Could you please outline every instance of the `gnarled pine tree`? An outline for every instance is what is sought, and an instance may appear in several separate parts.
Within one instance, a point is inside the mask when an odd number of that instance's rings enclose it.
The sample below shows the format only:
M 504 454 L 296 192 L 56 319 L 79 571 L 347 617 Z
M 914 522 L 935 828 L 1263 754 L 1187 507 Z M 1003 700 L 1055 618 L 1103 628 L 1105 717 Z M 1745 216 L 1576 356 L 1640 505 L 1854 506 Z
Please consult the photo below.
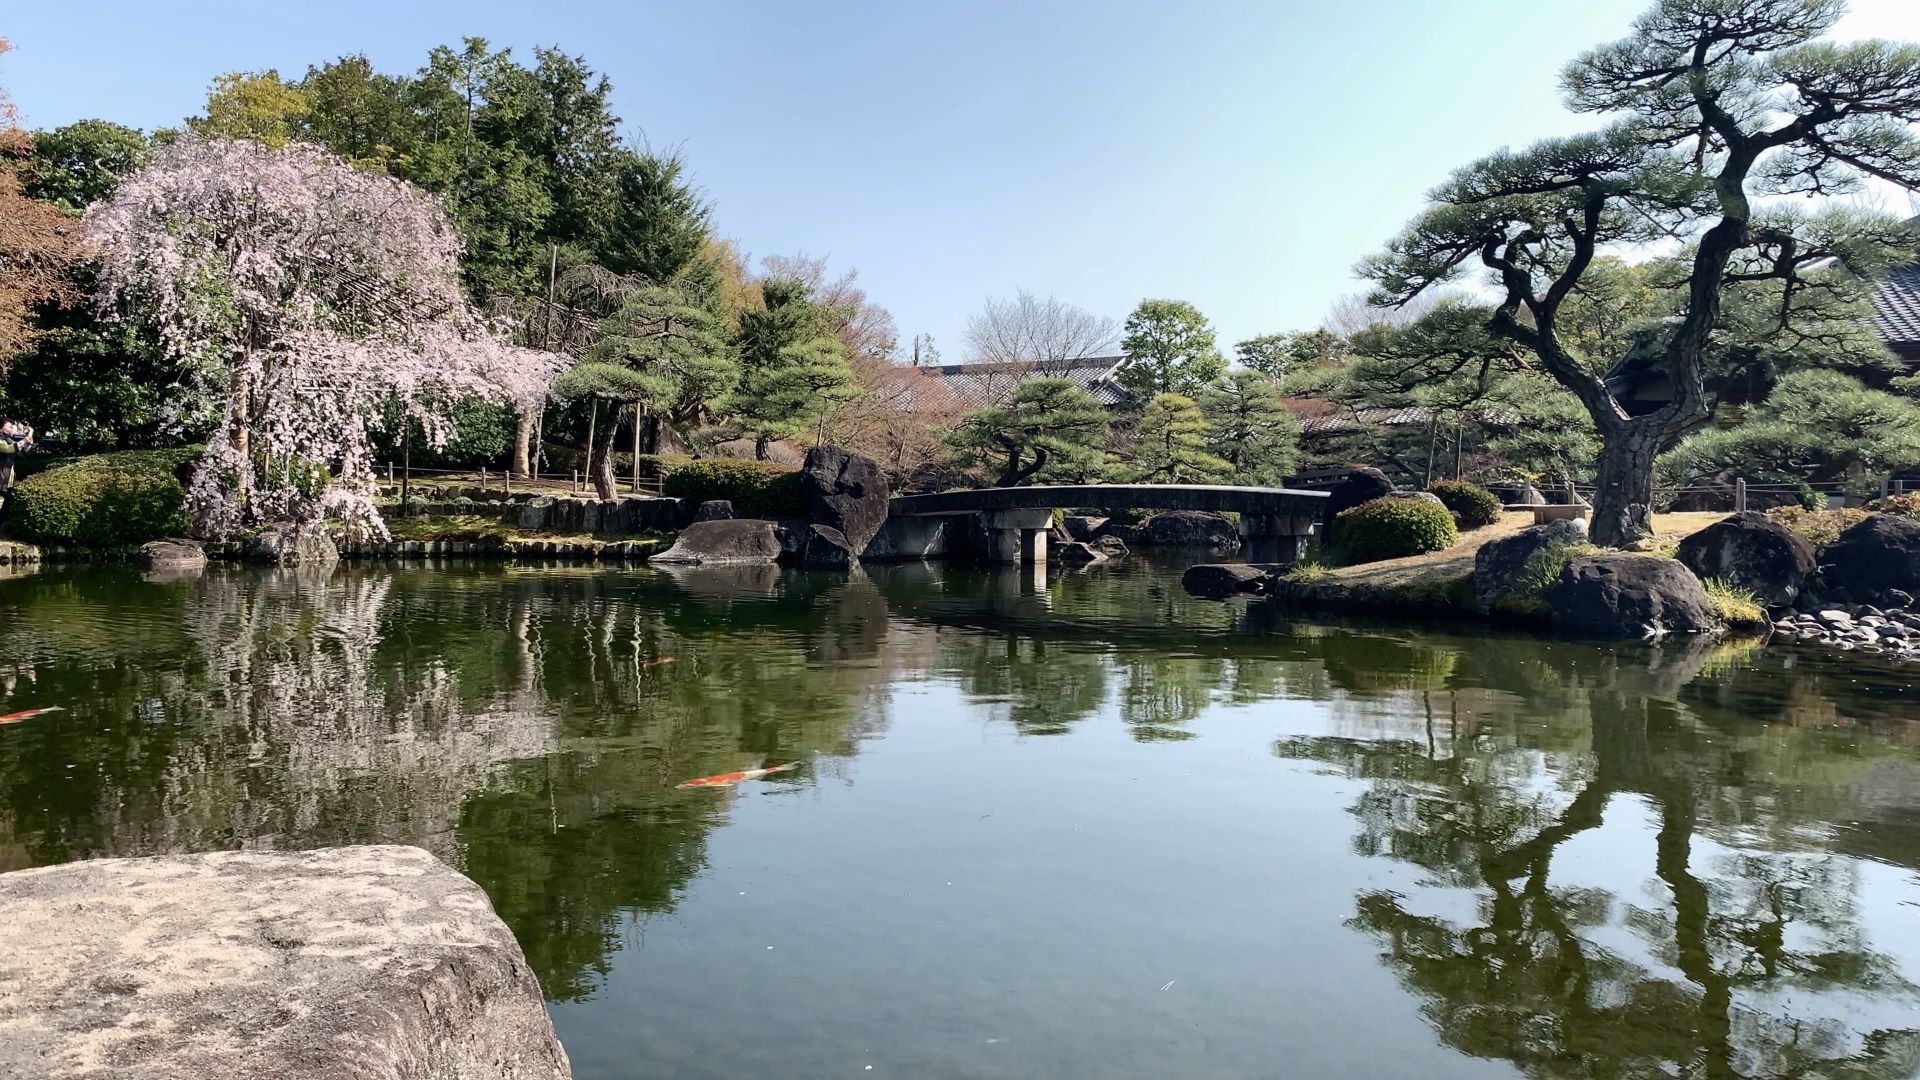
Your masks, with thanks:
M 1894 220 L 1834 210 L 1809 215 L 1769 207 L 1766 196 L 1830 196 L 1859 189 L 1868 176 L 1920 189 L 1920 140 L 1907 125 L 1920 121 L 1920 46 L 1870 40 L 1838 45 L 1818 40 L 1845 11 L 1840 0 L 1663 0 L 1639 19 L 1629 37 L 1591 51 L 1568 66 L 1562 80 L 1572 109 L 1619 116 L 1603 130 L 1491 155 L 1459 171 L 1433 193 L 1431 207 L 1361 270 L 1376 283 L 1375 303 L 1402 304 L 1475 265 L 1490 271 L 1500 295 L 1487 322 L 1492 332 L 1518 344 L 1583 403 L 1602 436 L 1591 536 L 1600 544 L 1621 547 L 1650 536 L 1655 458 L 1710 417 L 1704 365 L 1722 323 L 1722 294 L 1733 285 L 1774 289 L 1779 331 L 1792 334 L 1797 311 L 1828 288 L 1833 272 L 1870 272 L 1910 239 Z M 1677 314 L 1659 327 L 1656 345 L 1670 397 L 1656 408 L 1636 412 L 1609 386 L 1604 363 L 1583 354 L 1562 331 L 1562 309 L 1602 252 L 1673 243 L 1685 245 Z

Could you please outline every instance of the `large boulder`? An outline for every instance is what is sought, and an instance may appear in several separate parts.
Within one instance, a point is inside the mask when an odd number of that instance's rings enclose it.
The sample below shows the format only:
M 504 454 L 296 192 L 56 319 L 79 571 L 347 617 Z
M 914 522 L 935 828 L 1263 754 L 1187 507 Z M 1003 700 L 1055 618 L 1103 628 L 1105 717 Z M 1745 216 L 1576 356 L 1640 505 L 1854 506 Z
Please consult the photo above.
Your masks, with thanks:
M 1886 514 L 1875 514 L 1842 532 L 1834 543 L 1818 551 L 1820 589 L 1841 590 L 1857 603 L 1884 599 L 1891 589 L 1920 594 L 1920 521 Z
M 1237 528 L 1222 515 L 1208 512 L 1179 510 L 1155 514 L 1145 522 L 1140 543 L 1151 546 L 1206 548 L 1215 551 L 1234 551 L 1240 544 Z
M 1049 555 L 1052 560 L 1068 566 L 1082 566 L 1107 561 L 1106 555 L 1087 543 L 1078 541 L 1069 541 L 1050 551 Z
M 738 517 L 730 500 L 707 500 L 699 503 L 693 520 L 697 522 L 719 520 L 731 520 Z
M 1677 560 L 1648 555 L 1607 554 L 1572 558 L 1545 596 L 1555 627 L 1575 634 L 1611 638 L 1647 637 L 1670 633 L 1708 632 L 1720 628 L 1699 578 Z
M 760 519 L 729 519 L 693 523 L 683 530 L 670 548 L 651 557 L 649 562 L 702 564 L 715 563 L 773 563 L 781 556 L 781 543 L 774 522 Z
M 1266 592 L 1273 578 L 1264 567 L 1242 564 L 1198 564 L 1188 568 L 1182 576 L 1182 587 L 1191 595 L 1212 599 L 1221 599 L 1240 593 Z
M 1088 546 L 1108 560 L 1117 560 L 1125 557 L 1130 553 L 1127 544 L 1120 535 L 1112 534 L 1103 534 L 1088 543 Z
M 853 551 L 862 551 L 882 526 L 888 515 L 890 491 L 885 474 L 873 459 L 834 446 L 820 446 L 808 451 L 802 466 L 802 489 L 809 520 L 813 524 L 830 526 L 841 533 Z
M 571 1074 L 544 1007 L 540 988 L 512 934 L 477 885 L 418 848 L 371 845 L 284 854 L 254 852 L 92 861 L 0 874 L 0 1076 L 256 1080 L 441 1080 L 457 1077 L 558 1080 Z
M 1068 515 L 1062 520 L 1062 525 L 1071 540 L 1087 542 L 1095 538 L 1099 529 L 1107 523 L 1108 518 L 1088 515 Z
M 815 524 L 806 527 L 801 534 L 799 560 L 802 567 L 813 570 L 849 570 L 857 561 L 857 556 L 852 550 L 846 537 L 838 530 L 830 526 Z
M 1716 578 L 1752 591 L 1761 604 L 1771 608 L 1791 605 L 1816 564 L 1814 549 L 1805 539 L 1763 513 L 1751 511 L 1731 516 L 1681 540 L 1675 556 L 1702 580 Z
M 338 547 L 322 525 L 316 523 L 281 523 L 268 526 L 255 535 L 247 548 L 249 560 L 283 566 L 321 566 L 335 564 L 339 559 Z
M 190 540 L 169 539 L 152 541 L 141 546 L 132 558 L 136 565 L 146 570 L 190 570 L 204 568 L 207 560 L 205 552 L 201 545 Z
M 1569 550 L 1587 542 L 1586 521 L 1576 519 L 1564 519 L 1524 529 L 1516 533 L 1489 541 L 1479 548 L 1475 557 L 1474 580 L 1476 605 L 1483 612 L 1492 611 L 1506 601 L 1518 599 L 1528 606 L 1537 602 L 1541 593 L 1556 580 Z
M 1340 512 L 1384 496 L 1395 490 L 1392 482 L 1379 468 L 1361 467 L 1350 472 L 1347 478 L 1330 490 L 1329 495 L 1322 508 L 1322 524 L 1331 522 Z

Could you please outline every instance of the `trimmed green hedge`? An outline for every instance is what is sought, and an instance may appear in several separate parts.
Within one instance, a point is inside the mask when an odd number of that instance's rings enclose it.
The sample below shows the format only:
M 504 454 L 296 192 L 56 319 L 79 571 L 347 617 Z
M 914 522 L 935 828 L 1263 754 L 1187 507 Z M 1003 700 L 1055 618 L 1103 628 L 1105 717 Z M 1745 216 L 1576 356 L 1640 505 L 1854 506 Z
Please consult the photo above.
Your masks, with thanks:
M 1437 496 L 1448 509 L 1458 516 L 1461 527 L 1469 530 L 1495 524 L 1503 511 L 1503 503 L 1490 491 L 1478 485 L 1463 481 L 1440 481 L 1429 485 L 1428 491 Z
M 1343 511 L 1335 519 L 1331 540 L 1342 558 L 1348 563 L 1362 563 L 1421 554 L 1448 548 L 1458 541 L 1458 531 L 1447 507 L 1423 499 L 1401 498 L 1380 498 Z
M 18 482 L 7 502 L 7 532 L 29 542 L 97 549 L 125 548 L 163 537 L 182 535 L 188 528 L 185 493 L 174 473 L 183 465 L 200 457 L 201 447 L 153 451 L 129 451 L 79 458 Z
M 738 516 L 748 518 L 771 518 L 803 515 L 805 511 L 800 472 L 791 466 L 769 462 L 735 459 L 708 459 L 693 461 L 674 469 L 666 475 L 663 485 L 664 495 L 686 499 L 693 505 L 710 500 L 730 500 Z

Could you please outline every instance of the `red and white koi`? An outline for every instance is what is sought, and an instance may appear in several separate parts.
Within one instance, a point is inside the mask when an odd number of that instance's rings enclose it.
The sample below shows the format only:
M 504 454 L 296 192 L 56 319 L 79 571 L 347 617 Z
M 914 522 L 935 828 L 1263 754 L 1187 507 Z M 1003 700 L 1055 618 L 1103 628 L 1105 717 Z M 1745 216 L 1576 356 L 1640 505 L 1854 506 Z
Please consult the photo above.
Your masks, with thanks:
M 31 709 L 0 715 L 0 724 L 7 724 L 19 722 L 52 712 L 63 710 L 59 705 L 39 708 Z
M 781 765 L 739 771 L 692 779 L 676 785 L 680 789 L 688 789 L 731 786 L 739 783 L 789 771 L 798 768 L 801 763 L 797 761 Z

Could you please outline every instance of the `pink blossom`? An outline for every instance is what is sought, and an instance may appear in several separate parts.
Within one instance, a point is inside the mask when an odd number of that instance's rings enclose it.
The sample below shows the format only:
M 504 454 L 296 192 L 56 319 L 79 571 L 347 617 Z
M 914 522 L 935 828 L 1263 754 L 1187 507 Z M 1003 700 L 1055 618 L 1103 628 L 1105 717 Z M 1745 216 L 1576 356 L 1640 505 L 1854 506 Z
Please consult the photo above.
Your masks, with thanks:
M 502 328 L 475 312 L 457 279 L 462 243 L 437 198 L 394 178 L 359 170 L 324 150 L 299 143 L 280 149 L 240 140 L 183 138 L 157 152 L 151 162 L 88 212 L 86 237 L 101 253 L 100 301 L 111 312 L 150 323 L 170 350 L 196 372 L 197 390 L 223 402 L 223 431 L 245 432 L 246 454 L 228 437 L 213 438 L 188 500 L 204 534 L 222 536 L 252 521 L 332 519 L 350 533 L 386 534 L 372 503 L 374 472 L 368 426 L 386 404 L 397 401 L 437 445 L 449 434 L 452 406 L 475 396 L 525 407 L 539 404 L 567 357 L 510 345 Z

